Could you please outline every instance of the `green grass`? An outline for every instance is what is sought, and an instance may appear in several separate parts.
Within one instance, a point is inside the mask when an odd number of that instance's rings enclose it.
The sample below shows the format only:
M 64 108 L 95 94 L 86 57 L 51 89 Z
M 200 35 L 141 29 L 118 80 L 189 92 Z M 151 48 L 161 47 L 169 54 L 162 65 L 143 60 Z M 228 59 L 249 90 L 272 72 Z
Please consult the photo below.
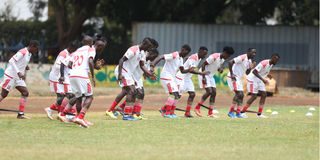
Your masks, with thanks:
M 311 117 L 304 116 L 308 111 L 308 107 L 291 107 L 277 106 L 270 109 L 280 112 L 276 115 L 264 114 L 271 117 L 267 119 L 257 119 L 254 114 L 249 114 L 249 119 L 231 119 L 226 116 L 227 109 L 221 109 L 219 115 L 219 119 L 202 118 L 188 119 L 183 118 L 179 119 L 165 119 L 159 116 L 159 113 L 155 111 L 145 111 L 144 114 L 148 116 L 148 120 L 133 122 L 107 119 L 102 112 L 98 113 L 88 113 L 86 119 L 96 123 L 91 128 L 85 129 L 73 124 L 64 124 L 56 120 L 51 121 L 43 114 L 32 114 L 32 120 L 16 120 L 14 114 L 0 114 L 0 159 L 140 159 L 185 159 L 292 159 L 319 159 L 319 108 L 311 113 L 315 115 Z M 297 112 L 289 113 L 293 108 Z

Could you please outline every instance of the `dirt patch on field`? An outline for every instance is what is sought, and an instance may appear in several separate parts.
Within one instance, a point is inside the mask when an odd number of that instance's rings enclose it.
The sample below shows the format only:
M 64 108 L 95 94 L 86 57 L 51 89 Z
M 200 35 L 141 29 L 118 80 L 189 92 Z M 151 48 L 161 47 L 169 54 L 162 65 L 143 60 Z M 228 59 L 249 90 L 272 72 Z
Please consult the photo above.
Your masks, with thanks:
M 273 106 L 277 105 L 290 106 L 319 106 L 319 101 L 318 97 L 268 97 L 266 102 L 266 106 Z M 30 97 L 27 102 L 27 105 L 25 111 L 27 113 L 44 113 L 44 108 L 49 106 L 55 101 L 55 97 Z M 165 103 L 166 99 L 167 99 L 167 95 L 163 94 L 157 94 L 153 95 L 146 95 L 144 103 L 143 110 L 156 110 Z M 101 111 L 105 111 L 107 107 L 109 107 L 113 101 L 115 97 L 114 95 L 110 96 L 99 96 L 95 98 L 91 107 L 90 111 L 94 111 L 98 112 Z M 0 108 L 10 109 L 17 110 L 19 103 L 19 98 L 13 97 L 9 97 L 0 103 Z M 218 95 L 216 99 L 216 104 L 215 104 L 217 108 L 228 108 L 230 105 L 232 100 L 232 96 Z M 183 95 L 177 106 L 180 108 L 185 108 L 187 99 L 187 95 Z M 198 102 L 200 98 L 199 94 L 195 99 L 193 107 L 195 106 L 196 102 Z M 253 105 L 253 106 L 257 106 L 259 98 Z M 245 103 L 248 97 L 245 97 Z M 208 105 L 208 102 L 204 103 Z M 7 113 L 5 112 L 0 112 L 0 113 Z

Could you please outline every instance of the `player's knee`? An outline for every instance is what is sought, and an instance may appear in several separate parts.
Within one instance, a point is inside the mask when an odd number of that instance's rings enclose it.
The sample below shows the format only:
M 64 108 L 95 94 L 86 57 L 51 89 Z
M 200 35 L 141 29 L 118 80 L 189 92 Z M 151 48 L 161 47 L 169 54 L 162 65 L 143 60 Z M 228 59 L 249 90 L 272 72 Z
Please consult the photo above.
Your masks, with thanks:
M 194 99 L 196 94 L 194 93 L 196 92 L 189 92 L 189 98 Z
M 266 98 L 267 96 L 266 92 L 262 92 L 260 93 L 261 97 L 262 98 Z
M 69 100 L 73 98 L 75 96 L 73 94 L 67 93 L 66 96 Z
M 251 96 L 254 101 L 257 97 L 257 94 L 252 94 Z
M 238 94 L 238 98 L 242 100 L 244 97 L 244 96 L 243 92 L 239 92 Z
M 29 96 L 29 92 L 28 91 L 25 91 L 21 92 L 21 95 L 25 97 L 28 97 Z

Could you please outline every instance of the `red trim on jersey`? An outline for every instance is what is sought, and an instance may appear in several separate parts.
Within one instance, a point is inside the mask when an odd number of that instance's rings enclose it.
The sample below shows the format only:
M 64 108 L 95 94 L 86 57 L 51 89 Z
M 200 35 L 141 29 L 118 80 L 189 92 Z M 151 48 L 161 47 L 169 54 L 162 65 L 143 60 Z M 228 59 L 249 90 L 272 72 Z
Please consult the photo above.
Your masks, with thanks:
M 3 85 L 2 84 L 2 88 L 6 88 L 10 81 L 10 79 L 6 79 Z
M 178 79 L 180 80 L 184 80 L 183 79 L 176 76 L 174 76 Z
M 68 85 L 64 85 L 64 93 L 68 93 Z
M 237 86 L 235 81 L 233 81 L 233 88 L 236 92 L 237 90 Z
M 17 61 L 13 56 L 12 58 L 17 62 Z
M 22 54 L 24 57 L 27 52 L 28 52 L 27 48 L 22 48 L 24 49 L 20 49 L 18 52 L 22 53 Z
M 194 54 L 192 55 L 187 59 L 189 59 L 197 61 L 198 59 L 198 54 Z
M 170 80 L 172 79 L 161 78 L 159 79 L 164 80 L 172 81 Z
M 139 46 L 137 45 L 135 46 L 133 46 L 128 49 L 129 50 L 131 50 L 134 54 L 135 56 L 138 50 L 139 50 Z
M 127 83 L 125 78 L 123 77 L 122 76 L 122 81 L 125 87 L 126 85 L 127 87 Z
M 64 58 L 66 58 L 67 54 L 66 50 L 64 50 L 60 52 L 58 56 L 60 56 Z
M 89 83 L 91 82 L 87 83 L 87 91 L 88 93 L 92 93 L 91 83 Z
M 71 85 L 67 83 L 62 83 L 50 80 L 49 79 L 50 82 L 55 83 L 59 83 L 65 85 Z
M 126 69 L 122 68 L 125 72 L 128 72 Z
M 245 54 L 241 55 L 240 56 L 243 62 L 246 58 L 248 56 Z
M 229 76 L 227 76 L 227 78 L 232 78 Z
M 54 92 L 57 93 L 57 83 L 55 83 L 53 84 L 54 90 Z
M 248 82 L 252 83 L 254 82 L 247 79 Z
M 8 75 L 9 74 L 4 73 L 4 75 L 12 79 L 14 78 Z
M 220 57 L 220 53 L 215 53 L 211 55 L 213 58 L 215 62 L 217 58 L 218 59 Z
M 267 67 L 265 66 L 269 64 L 269 60 L 264 60 L 260 62 L 264 68 L 265 67 Z
M 71 79 L 71 77 L 74 78 L 78 78 L 89 79 L 89 77 L 76 76 L 70 76 Z
M 179 53 L 177 52 L 173 52 L 172 55 L 174 60 L 177 56 L 179 56 Z
M 253 84 L 250 84 L 250 92 L 253 93 Z
M 167 86 L 169 93 L 172 93 L 172 90 L 170 82 L 169 84 L 168 82 Z

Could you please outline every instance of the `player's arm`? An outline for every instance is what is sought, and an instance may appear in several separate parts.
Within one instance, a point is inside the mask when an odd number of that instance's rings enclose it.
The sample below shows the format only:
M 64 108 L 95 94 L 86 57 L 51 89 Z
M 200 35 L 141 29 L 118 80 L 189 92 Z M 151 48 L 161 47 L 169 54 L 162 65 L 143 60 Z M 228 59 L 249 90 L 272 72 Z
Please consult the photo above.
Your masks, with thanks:
M 180 66 L 179 69 L 181 73 L 188 73 L 192 71 L 193 69 L 193 67 L 187 68 L 189 69 L 184 69 L 184 66 Z
M 191 67 L 190 69 L 190 73 L 204 75 L 202 76 L 210 74 L 210 72 L 209 71 L 205 71 L 201 72 L 197 70 L 195 70 L 195 67 Z
M 23 58 L 23 54 L 19 52 L 15 54 L 9 61 L 9 63 L 13 68 L 17 74 L 19 78 L 23 79 L 24 81 L 25 79 L 25 77 L 18 68 L 16 64 L 16 62 L 17 62 L 21 59 Z
M 95 83 L 94 72 L 94 62 L 93 57 L 90 57 L 89 60 L 89 67 L 90 71 L 93 84 L 94 88 L 95 87 Z
M 256 69 L 254 69 L 253 72 L 253 74 L 261 80 L 264 81 L 262 82 L 266 84 L 269 82 L 261 77 Z
M 62 83 L 63 83 L 65 79 L 64 78 L 64 72 L 65 66 L 62 62 L 60 65 L 60 75 L 59 82 Z
M 150 71 L 153 72 L 154 72 L 154 67 L 163 59 L 165 59 L 164 55 L 162 55 L 158 57 L 150 64 Z
M 236 80 L 234 74 L 233 75 L 233 70 L 232 69 L 235 62 L 233 58 L 232 61 L 231 59 L 228 63 L 230 74 L 232 80 L 235 81 Z
M 121 81 L 122 79 L 122 73 L 123 63 L 129 59 L 125 56 L 124 56 L 119 60 L 118 75 L 118 81 Z
M 140 67 L 144 73 L 144 75 L 148 76 L 146 77 L 150 77 L 154 74 L 146 68 L 144 64 L 144 61 L 140 61 L 139 64 Z
M 256 62 L 253 63 L 251 63 L 249 67 L 250 68 L 246 70 L 246 74 L 248 75 L 252 69 L 252 67 L 253 69 L 256 64 Z

